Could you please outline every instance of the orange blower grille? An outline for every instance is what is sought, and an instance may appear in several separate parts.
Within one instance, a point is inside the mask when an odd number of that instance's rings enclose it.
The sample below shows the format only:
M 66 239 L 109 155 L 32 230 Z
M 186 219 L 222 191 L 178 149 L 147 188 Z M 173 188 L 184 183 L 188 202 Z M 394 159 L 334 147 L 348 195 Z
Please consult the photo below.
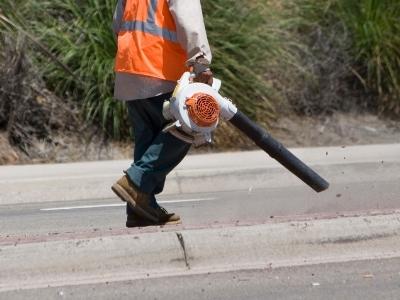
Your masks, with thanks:
M 195 93 L 191 98 L 187 99 L 185 103 L 188 109 L 190 119 L 197 125 L 201 127 L 209 127 L 215 124 L 218 120 L 220 112 L 220 108 L 218 103 L 215 98 L 207 94 L 203 93 Z

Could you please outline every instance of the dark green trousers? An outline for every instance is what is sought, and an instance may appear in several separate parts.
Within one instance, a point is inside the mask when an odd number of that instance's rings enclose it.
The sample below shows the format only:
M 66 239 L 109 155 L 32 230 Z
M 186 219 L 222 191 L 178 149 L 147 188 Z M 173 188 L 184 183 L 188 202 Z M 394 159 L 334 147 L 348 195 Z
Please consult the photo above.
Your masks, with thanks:
M 139 100 L 135 100 L 127 102 L 128 112 L 129 118 L 133 128 L 135 146 L 134 151 L 134 162 L 126 172 L 129 177 L 141 191 L 151 195 L 152 204 L 156 205 L 155 195 L 162 192 L 165 184 L 166 176 L 183 160 L 190 148 L 189 144 L 175 137 L 169 133 L 162 132 L 162 130 L 168 122 L 162 115 L 163 102 L 171 97 L 170 93 L 151 98 Z M 133 212 L 128 205 L 127 210 L 128 215 Z

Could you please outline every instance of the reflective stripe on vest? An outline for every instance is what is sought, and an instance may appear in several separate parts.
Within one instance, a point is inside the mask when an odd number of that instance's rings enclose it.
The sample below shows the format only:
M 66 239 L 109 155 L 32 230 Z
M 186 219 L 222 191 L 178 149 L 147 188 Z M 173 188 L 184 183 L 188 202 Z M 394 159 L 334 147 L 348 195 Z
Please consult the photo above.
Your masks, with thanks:
M 172 42 L 178 43 L 177 34 L 176 32 L 163 28 L 159 27 L 155 22 L 155 15 L 157 8 L 158 0 L 150 0 L 150 5 L 149 5 L 147 21 L 146 22 L 140 21 L 123 21 L 120 27 L 120 31 L 139 31 L 161 37 L 168 40 Z
M 156 24 L 147 22 L 137 21 L 126 21 L 128 22 L 123 22 L 120 29 L 122 31 L 139 31 L 161 37 L 172 42 L 178 43 L 176 32 L 165 29 L 157 26 Z
M 188 71 L 185 63 L 187 59 L 186 51 L 179 44 L 174 20 L 169 10 L 167 0 L 127 0 L 124 8 L 124 0 L 119 0 L 117 10 L 117 16 L 122 16 L 118 37 L 118 49 L 115 70 L 118 72 L 130 73 L 154 77 L 167 80 L 174 81 L 178 80 L 183 72 Z

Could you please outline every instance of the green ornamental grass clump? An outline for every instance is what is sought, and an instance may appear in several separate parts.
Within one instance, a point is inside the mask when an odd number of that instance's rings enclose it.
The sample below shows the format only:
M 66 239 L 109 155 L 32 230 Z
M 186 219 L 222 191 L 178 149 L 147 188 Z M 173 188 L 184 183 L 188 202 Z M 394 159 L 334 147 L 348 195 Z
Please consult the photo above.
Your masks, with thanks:
M 273 61 L 284 64 L 290 64 L 295 60 L 293 51 L 285 47 L 288 32 L 282 29 L 282 21 L 276 11 L 269 9 L 267 4 L 262 1 L 245 2 L 234 0 L 209 0 L 203 2 L 204 12 L 208 35 L 213 52 L 213 69 L 217 76 L 223 80 L 222 92 L 233 100 L 246 114 L 261 121 L 265 121 L 275 118 L 275 108 L 281 100 L 281 95 L 264 79 L 268 64 Z
M 328 31 L 319 28 L 342 28 L 349 33 L 351 45 L 343 45 L 343 53 L 350 53 L 353 59 L 343 61 L 340 69 L 348 70 L 349 78 L 357 78 L 369 93 L 375 95 L 381 109 L 400 114 L 400 0 L 279 0 L 275 1 L 257 0 L 246 1 L 232 0 L 202 0 L 208 34 L 214 57 L 212 67 L 217 77 L 223 80 L 223 94 L 231 98 L 246 114 L 264 124 L 275 117 L 281 108 L 287 106 L 287 90 L 296 96 L 296 91 L 309 90 L 317 82 L 324 82 L 326 78 L 317 78 L 303 62 L 313 62 L 313 52 L 309 28 L 315 33 Z M 11 31 L 16 36 L 24 36 L 32 42 L 29 53 L 30 58 L 45 80 L 48 87 L 62 97 L 74 100 L 78 103 L 86 120 L 100 125 L 108 133 L 116 138 L 126 138 L 129 133 L 124 104 L 113 99 L 115 41 L 111 28 L 111 22 L 116 0 L 45 0 L 41 1 L 27 0 L 1 0 L 0 5 L 0 31 Z M 341 48 L 339 41 L 330 43 Z M 339 56 L 334 62 L 342 62 Z M 324 94 L 323 90 L 317 92 Z M 329 54 L 329 49 L 324 51 Z
M 113 94 L 115 42 L 111 28 L 112 17 L 115 4 L 115 0 L 96 0 L 78 1 L 72 0 L 58 1 L 17 1 L 5 0 L 3 12 L 16 23 L 18 27 L 36 37 L 46 51 L 37 52 L 34 46 L 31 56 L 50 88 L 62 97 L 71 98 L 78 102 L 87 121 L 99 123 L 108 133 L 117 138 L 121 137 L 121 133 L 127 134 L 128 130 L 126 125 L 124 103 L 113 100 Z
M 111 28 L 112 17 L 116 0 L 96 0 L 78 1 L 74 0 L 34 1 L 16 1 L 6 0 L 2 5 L 6 15 L 22 28 L 37 38 L 49 51 L 52 55 L 41 52 L 31 52 L 49 86 L 61 96 L 73 98 L 80 103 L 86 120 L 100 122 L 106 131 L 116 138 L 127 136 L 128 130 L 123 103 L 113 100 L 113 67 L 116 48 Z M 209 37 L 214 56 L 213 69 L 218 77 L 223 79 L 223 92 L 234 100 L 240 108 L 253 117 L 268 119 L 274 117 L 274 108 L 273 101 L 279 101 L 278 96 L 263 77 L 267 56 L 271 59 L 290 58 L 281 47 L 282 40 L 278 31 L 270 30 L 274 27 L 267 24 L 265 5 L 239 2 L 235 0 L 206 0 L 203 4 Z
M 342 55 L 331 60 L 340 64 L 333 69 L 328 65 L 323 68 L 333 71 L 345 69 L 347 74 L 343 78 L 350 86 L 354 82 L 361 83 L 364 88 L 364 94 L 360 91 L 359 102 L 361 106 L 368 105 L 369 99 L 373 99 L 375 107 L 382 112 L 389 112 L 400 117 L 400 0 L 394 0 L 282 0 L 278 2 L 285 4 L 287 14 L 283 16 L 304 39 L 307 49 L 311 52 L 315 51 L 316 40 L 322 37 L 325 31 L 326 42 L 318 48 L 328 47 L 332 44 L 326 54 L 337 55 Z M 315 80 L 326 81 L 331 74 L 305 82 L 303 87 L 312 86 Z M 342 82 L 335 89 L 339 91 L 345 87 L 346 82 Z M 324 60 L 329 61 L 329 57 L 323 57 Z M 352 101 L 350 97 L 343 101 Z M 322 53 L 315 53 L 316 58 Z
M 354 67 L 353 71 L 367 89 L 377 94 L 380 109 L 384 111 L 390 111 L 400 116 L 400 1 L 396 0 L 338 0 L 335 8 L 339 18 L 343 20 L 349 31 L 352 37 L 353 45 L 351 52 L 358 64 Z

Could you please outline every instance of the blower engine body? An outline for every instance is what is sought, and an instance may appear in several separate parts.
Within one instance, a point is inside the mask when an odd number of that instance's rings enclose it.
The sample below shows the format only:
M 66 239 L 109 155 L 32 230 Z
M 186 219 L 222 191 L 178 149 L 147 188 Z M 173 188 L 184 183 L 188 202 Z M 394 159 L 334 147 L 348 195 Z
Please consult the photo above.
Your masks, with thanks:
M 206 143 L 212 143 L 212 133 L 217 127 L 221 118 L 228 121 L 236 114 L 238 110 L 234 104 L 228 99 L 218 93 L 222 83 L 219 79 L 214 79 L 212 87 L 206 84 L 192 82 L 192 75 L 187 71 L 180 79 L 170 100 L 164 103 L 163 115 L 168 120 L 174 121 L 164 129 L 177 137 L 196 146 Z
M 163 112 L 165 119 L 172 121 L 163 130 L 186 142 L 197 146 L 206 143 L 212 143 L 212 133 L 217 127 L 221 119 L 229 122 L 249 137 L 257 145 L 307 184 L 317 192 L 325 191 L 330 184 L 295 156 L 280 143 L 270 136 L 267 132 L 241 112 L 232 102 L 231 100 L 219 94 L 219 90 L 222 83 L 219 79 L 214 79 L 212 87 L 206 84 L 193 82 L 191 73 L 185 72 L 178 82 L 177 86 L 170 100 L 164 103 Z

